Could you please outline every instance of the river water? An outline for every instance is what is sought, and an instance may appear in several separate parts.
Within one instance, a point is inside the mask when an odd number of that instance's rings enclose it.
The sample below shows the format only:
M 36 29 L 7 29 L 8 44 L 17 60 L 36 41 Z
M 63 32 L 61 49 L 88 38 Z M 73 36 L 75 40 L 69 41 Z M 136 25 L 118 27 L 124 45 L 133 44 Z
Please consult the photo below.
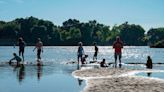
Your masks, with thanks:
M 50 46 L 44 47 L 44 51 L 42 54 L 42 61 L 48 64 L 42 67 L 34 66 L 30 65 L 23 68 L 17 68 L 13 66 L 5 65 L 4 62 L 8 62 L 12 57 L 12 53 L 16 52 L 18 55 L 18 47 L 6 46 L 0 46 L 0 92 L 80 92 L 85 87 L 85 83 L 83 80 L 77 79 L 74 78 L 71 73 L 76 70 L 77 70 L 77 65 L 75 64 L 65 64 L 68 62 L 72 62 L 77 61 L 77 48 L 79 47 L 73 46 Z M 122 62 L 125 63 L 146 63 L 147 57 L 147 56 L 151 56 L 153 63 L 164 63 L 164 49 L 152 48 L 150 48 L 146 46 L 129 46 L 125 47 L 124 48 L 122 54 Z M 108 62 L 114 62 L 114 51 L 112 47 L 110 46 L 99 46 L 98 60 L 100 61 L 105 58 L 107 63 Z M 25 48 L 25 61 L 28 62 L 32 62 L 32 63 L 36 62 L 36 52 L 32 51 L 34 47 L 30 46 Z M 92 46 L 84 46 L 85 54 L 89 55 L 87 61 L 91 61 L 93 57 L 94 51 L 94 47 Z M 162 67 L 155 66 L 156 69 L 161 69 L 163 70 L 164 68 Z

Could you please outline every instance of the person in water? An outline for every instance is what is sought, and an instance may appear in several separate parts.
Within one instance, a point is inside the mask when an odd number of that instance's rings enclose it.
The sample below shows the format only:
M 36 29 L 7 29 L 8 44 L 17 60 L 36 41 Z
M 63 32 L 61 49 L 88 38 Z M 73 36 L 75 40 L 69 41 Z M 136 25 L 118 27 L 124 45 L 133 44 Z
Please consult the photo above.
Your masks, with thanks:
M 82 44 L 83 46 L 82 42 L 79 42 L 79 45 L 77 53 L 78 63 L 79 65 L 79 58 L 81 61 L 82 63 L 82 57 L 84 54 L 84 50 Z
M 105 61 L 105 59 L 102 59 L 104 60 L 100 62 L 100 67 L 108 67 L 108 66 Z
M 19 49 L 19 56 L 23 55 L 22 56 L 24 62 L 24 51 L 26 43 L 24 41 L 22 37 L 20 37 L 18 41 Z
M 148 56 L 147 59 L 146 67 L 149 69 L 152 69 L 153 67 L 152 60 L 150 56 Z
M 81 63 L 83 64 L 87 64 L 86 57 L 87 59 L 88 55 L 83 55 Z
M 41 51 L 43 54 L 43 44 L 40 38 L 38 38 L 38 42 L 36 44 L 35 48 L 33 50 L 34 52 L 37 47 L 37 60 L 41 59 Z
M 17 66 L 19 66 L 21 61 L 23 60 L 15 53 L 13 53 L 13 57 L 14 56 L 9 62 L 10 66 L 12 64 L 12 60 L 16 60 L 17 62 Z
M 93 61 L 96 60 L 97 61 L 98 48 L 96 42 L 94 42 L 95 52 L 93 57 Z
M 113 47 L 115 50 L 114 56 L 115 60 L 115 69 L 117 66 L 117 58 L 119 58 L 119 66 L 121 69 L 121 60 L 122 54 L 123 42 L 121 41 L 119 35 L 118 37 L 117 35 L 116 40 L 113 44 Z

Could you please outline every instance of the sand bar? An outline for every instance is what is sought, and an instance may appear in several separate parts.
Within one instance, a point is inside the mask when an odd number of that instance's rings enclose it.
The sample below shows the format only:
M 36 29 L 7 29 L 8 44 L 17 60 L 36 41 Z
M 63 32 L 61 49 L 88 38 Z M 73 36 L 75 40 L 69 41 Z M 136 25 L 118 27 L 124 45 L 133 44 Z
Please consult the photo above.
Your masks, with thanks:
M 162 79 L 150 78 L 144 77 L 140 77 L 132 75 L 127 75 L 130 74 L 131 74 L 135 72 L 143 71 L 147 71 L 148 72 L 152 70 L 139 70 L 123 69 L 105 68 L 107 69 L 101 68 L 99 69 L 94 69 L 78 70 L 74 72 L 73 73 L 74 76 L 78 78 L 85 79 L 87 83 L 87 85 L 84 89 L 83 92 L 164 92 L 164 80 Z M 122 76 L 122 75 L 126 75 L 127 76 Z

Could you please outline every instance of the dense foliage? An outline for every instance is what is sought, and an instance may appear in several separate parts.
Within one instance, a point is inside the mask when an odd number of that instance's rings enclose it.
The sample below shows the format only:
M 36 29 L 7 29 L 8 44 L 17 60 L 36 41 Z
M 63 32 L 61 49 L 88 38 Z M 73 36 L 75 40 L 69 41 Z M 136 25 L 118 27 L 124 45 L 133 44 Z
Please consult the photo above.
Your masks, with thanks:
M 78 42 L 81 41 L 86 45 L 92 45 L 94 41 L 95 42 L 96 42 L 100 45 L 112 45 L 114 40 L 115 40 L 116 36 L 120 36 L 123 41 L 125 45 L 147 45 L 147 43 L 155 44 L 158 43 L 164 39 L 164 28 L 150 29 L 145 35 L 145 30 L 139 25 L 132 24 L 128 24 L 128 22 L 126 22 L 120 25 L 116 25 L 112 27 L 102 24 L 99 23 L 95 20 L 90 21 L 85 23 L 81 22 L 78 20 L 74 19 L 70 19 L 64 22 L 62 26 L 59 26 L 55 25 L 50 21 L 40 19 L 33 17 L 28 17 L 26 18 L 18 18 L 12 21 L 8 22 L 0 21 L 0 45 L 11 45 L 16 44 L 17 40 L 19 37 L 23 37 L 23 38 L 27 44 L 28 45 L 34 45 L 36 41 L 37 38 L 41 38 L 45 46 L 46 45 L 77 45 Z

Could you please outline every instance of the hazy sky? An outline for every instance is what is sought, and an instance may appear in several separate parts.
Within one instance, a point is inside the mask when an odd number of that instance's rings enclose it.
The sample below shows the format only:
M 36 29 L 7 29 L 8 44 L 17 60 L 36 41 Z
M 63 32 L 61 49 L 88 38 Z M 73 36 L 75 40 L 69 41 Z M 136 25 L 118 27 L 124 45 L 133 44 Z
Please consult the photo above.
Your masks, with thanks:
M 152 27 L 164 27 L 164 0 L 0 0 L 0 20 L 6 21 L 10 21 L 16 18 L 33 16 L 38 18 L 52 21 L 54 24 L 58 25 L 62 25 L 62 23 L 70 18 L 74 18 L 79 20 L 82 22 L 86 22 L 90 20 L 96 20 L 100 23 L 107 25 L 113 26 L 115 24 L 121 24 L 127 21 L 131 24 L 133 23 L 135 24 L 139 24 L 141 25 L 147 30 Z

